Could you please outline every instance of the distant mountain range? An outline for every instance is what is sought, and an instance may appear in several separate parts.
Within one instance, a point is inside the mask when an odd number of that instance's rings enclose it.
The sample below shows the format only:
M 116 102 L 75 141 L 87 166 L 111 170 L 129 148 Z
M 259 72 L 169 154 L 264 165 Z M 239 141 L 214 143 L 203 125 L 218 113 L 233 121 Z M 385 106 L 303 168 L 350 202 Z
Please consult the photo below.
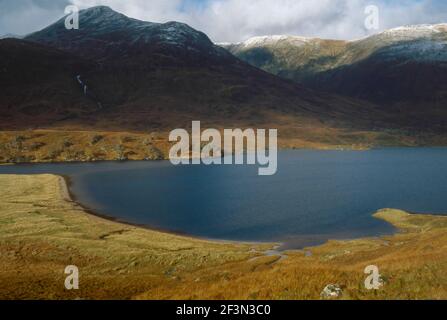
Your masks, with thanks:
M 69 131 L 164 132 L 190 125 L 192 120 L 201 120 L 205 125 L 219 128 L 234 127 L 278 128 L 282 145 L 288 147 L 319 147 L 336 146 L 359 147 L 382 145 L 444 144 L 444 134 L 447 130 L 444 104 L 445 92 L 445 25 L 393 30 L 373 37 L 351 42 L 280 36 L 255 38 L 243 43 L 222 47 L 212 43 L 206 35 L 182 23 L 170 22 L 162 24 L 140 21 L 118 13 L 107 7 L 101 6 L 80 11 L 80 30 L 67 30 L 62 19 L 42 30 L 20 39 L 0 39 L 0 125 L 3 130 L 30 130 L 40 129 Z M 401 114 L 400 109 L 419 111 L 420 117 L 414 118 L 414 112 Z M 410 101 L 412 106 L 401 105 L 404 101 Z
M 291 36 L 278 36 L 256 37 L 241 43 L 221 45 L 243 60 L 271 73 L 297 82 L 317 90 L 321 90 L 367 100 L 379 105 L 385 110 L 402 113 L 399 122 L 444 130 L 447 122 L 447 44 L 447 23 L 437 25 L 421 25 L 396 28 L 360 40 L 350 41 L 329 40 Z

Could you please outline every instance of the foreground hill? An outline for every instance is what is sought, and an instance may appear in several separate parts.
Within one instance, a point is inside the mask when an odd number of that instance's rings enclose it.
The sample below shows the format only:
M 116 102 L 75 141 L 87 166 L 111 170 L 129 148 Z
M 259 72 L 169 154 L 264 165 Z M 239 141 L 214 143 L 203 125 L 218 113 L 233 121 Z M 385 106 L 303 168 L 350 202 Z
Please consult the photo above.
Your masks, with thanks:
M 232 53 L 255 66 L 285 78 L 291 79 L 317 89 L 367 100 L 379 105 L 388 112 L 399 112 L 394 122 L 425 130 L 432 130 L 443 132 L 447 130 L 447 111 L 444 107 L 447 103 L 447 23 L 438 25 L 422 25 L 396 28 L 360 40 L 350 41 L 327 40 L 287 36 L 258 37 L 236 45 L 225 45 Z
M 341 299 L 447 299 L 447 276 L 445 270 L 447 259 L 447 218 L 443 216 L 412 215 L 396 210 L 383 210 L 375 216 L 386 220 L 404 231 L 394 236 L 346 241 L 332 241 L 322 246 L 291 252 L 265 252 L 273 248 L 273 244 L 216 243 L 167 234 L 105 220 L 91 215 L 69 199 L 62 178 L 50 175 L 21 176 L 0 175 L 0 225 L 0 299 L 257 299 L 319 299 L 321 291 L 329 284 L 338 284 L 342 289 Z M 377 291 L 366 290 L 364 268 L 369 265 L 379 266 L 384 286 Z M 64 287 L 64 267 L 74 263 L 81 271 L 80 290 L 67 291 Z

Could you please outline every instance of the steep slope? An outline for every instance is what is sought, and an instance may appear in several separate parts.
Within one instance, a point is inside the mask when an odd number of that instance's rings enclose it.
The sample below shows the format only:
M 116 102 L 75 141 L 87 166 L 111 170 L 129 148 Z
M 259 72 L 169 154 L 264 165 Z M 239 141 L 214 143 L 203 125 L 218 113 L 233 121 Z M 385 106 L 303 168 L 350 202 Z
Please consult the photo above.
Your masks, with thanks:
M 86 58 L 91 58 L 98 62 L 111 63 L 133 63 L 129 58 L 137 59 L 138 63 L 145 62 L 152 66 L 185 63 L 198 64 L 210 61 L 217 63 L 222 59 L 231 59 L 226 52 L 219 47 L 213 45 L 206 35 L 189 27 L 188 25 L 176 22 L 170 22 L 162 24 L 142 21 L 130 18 L 105 6 L 100 6 L 80 11 L 79 23 L 80 29 L 66 30 L 64 17 L 52 25 L 38 32 L 28 35 L 25 39 L 58 48 Z
M 315 38 L 309 38 L 294 36 L 282 36 L 265 36 L 252 38 L 244 42 L 235 44 L 222 44 L 221 46 L 225 48 L 238 57 L 252 65 L 274 74 L 297 81 L 301 81 L 317 73 L 333 68 L 338 58 L 346 49 L 346 41 L 326 40 Z
M 75 79 L 76 72 L 90 69 L 94 64 L 59 50 L 50 48 L 37 44 L 15 39 L 0 40 L 0 85 L 1 89 L 0 100 L 0 121 L 2 129 L 22 127 L 32 128 L 36 126 L 47 125 L 78 115 L 95 111 L 98 107 L 92 100 L 80 93 L 80 89 Z
M 381 105 L 390 107 L 404 115 L 402 121 L 410 121 L 413 125 L 440 130 L 445 130 L 447 119 L 447 57 L 447 25 L 418 26 L 393 29 L 369 38 L 349 43 L 348 48 L 348 53 L 343 56 L 338 66 L 330 70 L 318 74 L 306 82 L 312 86 L 325 89 L 329 91 L 369 100 Z
M 101 6 L 88 9 L 80 12 L 80 30 L 66 30 L 63 19 L 44 29 L 28 36 L 26 40 L 57 48 L 94 62 L 95 67 L 80 74 L 95 94 L 103 109 L 94 119 L 89 114 L 69 123 L 81 126 L 94 125 L 103 129 L 119 128 L 129 130 L 168 129 L 186 124 L 192 119 L 224 125 L 241 123 L 245 125 L 268 123 L 286 116 L 299 117 L 304 124 L 321 125 L 322 120 L 332 125 L 371 127 L 371 118 L 376 119 L 373 106 L 327 94 L 318 94 L 292 82 L 284 80 L 257 69 L 236 58 L 225 50 L 213 44 L 206 35 L 183 24 L 175 22 L 160 24 L 141 21 L 129 18 L 106 7 Z
M 250 40 L 244 43 L 226 46 L 234 54 L 253 65 L 275 74 L 303 83 L 316 89 L 323 90 L 371 101 L 382 106 L 387 111 L 401 112 L 395 121 L 402 125 L 440 130 L 446 130 L 447 111 L 444 107 L 447 101 L 447 24 L 423 25 L 396 28 L 367 38 L 354 41 L 339 41 L 315 39 L 304 39 L 298 42 L 296 37 L 267 37 L 268 41 Z

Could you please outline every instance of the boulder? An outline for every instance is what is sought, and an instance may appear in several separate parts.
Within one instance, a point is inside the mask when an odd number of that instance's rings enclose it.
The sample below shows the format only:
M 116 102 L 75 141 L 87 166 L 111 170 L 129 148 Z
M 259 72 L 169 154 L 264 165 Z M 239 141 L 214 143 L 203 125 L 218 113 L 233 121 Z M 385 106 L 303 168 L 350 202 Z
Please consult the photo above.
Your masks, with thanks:
M 338 298 L 342 296 L 343 292 L 340 286 L 336 284 L 329 284 L 331 285 L 327 285 L 321 293 L 320 295 L 322 299 L 334 299 Z

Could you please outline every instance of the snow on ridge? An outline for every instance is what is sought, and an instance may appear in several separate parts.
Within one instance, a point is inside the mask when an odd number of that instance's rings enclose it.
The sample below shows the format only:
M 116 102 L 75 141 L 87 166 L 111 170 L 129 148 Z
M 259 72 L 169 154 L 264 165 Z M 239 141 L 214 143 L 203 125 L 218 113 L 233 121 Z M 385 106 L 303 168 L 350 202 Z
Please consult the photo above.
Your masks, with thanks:
M 421 24 L 419 25 L 407 25 L 394 28 L 384 31 L 385 32 L 390 32 L 409 31 L 427 31 L 440 32 L 439 28 L 447 27 L 447 24 L 433 24 L 435 25 L 429 24 Z
M 447 24 L 437 24 L 435 25 L 424 24 L 420 25 L 411 25 L 403 26 L 383 31 L 377 35 L 380 36 L 384 36 L 394 38 L 398 40 L 414 39 L 424 37 L 429 37 L 447 31 Z
M 10 38 L 15 39 L 23 39 L 24 37 L 24 36 L 8 33 L 6 34 L 4 34 L 0 35 L 0 40 L 2 39 L 6 39 Z
M 269 45 L 273 45 L 281 41 L 288 41 L 295 45 L 302 45 L 314 39 L 312 38 L 303 37 L 299 36 L 279 35 L 274 35 L 270 36 L 260 36 L 251 38 L 243 42 L 237 43 L 239 45 L 245 48 L 252 47 Z
M 447 23 L 440 24 L 436 24 L 432 25 L 430 24 L 410 25 L 402 26 L 390 29 L 385 30 L 381 32 L 363 37 L 358 39 L 349 40 L 350 43 L 360 42 L 368 39 L 380 37 L 381 38 L 385 38 L 392 41 L 398 41 L 411 40 L 419 38 L 427 37 L 444 32 L 447 32 Z
M 218 42 L 214 43 L 215 45 L 223 47 L 228 47 L 233 45 L 233 43 L 227 42 Z
M 347 42 L 355 42 L 367 39 L 376 36 L 385 36 L 393 38 L 394 36 L 398 40 L 402 40 L 428 36 L 443 32 L 447 32 L 447 23 L 442 23 L 440 24 L 430 24 L 412 25 L 402 26 L 386 30 L 377 34 L 358 39 L 346 41 Z M 260 36 L 254 37 L 242 42 L 234 43 L 230 43 L 224 42 L 215 44 L 222 46 L 229 46 L 233 45 L 245 48 L 270 45 L 274 45 L 281 41 L 287 41 L 294 45 L 299 46 L 314 40 L 318 40 L 319 38 L 285 35 L 272 35 L 268 36 Z
M 384 31 L 379 34 L 386 35 L 404 36 L 415 37 L 429 35 L 442 32 L 442 30 L 447 26 L 446 24 L 434 25 L 424 24 L 422 25 L 411 25 L 403 26 L 391 29 Z

